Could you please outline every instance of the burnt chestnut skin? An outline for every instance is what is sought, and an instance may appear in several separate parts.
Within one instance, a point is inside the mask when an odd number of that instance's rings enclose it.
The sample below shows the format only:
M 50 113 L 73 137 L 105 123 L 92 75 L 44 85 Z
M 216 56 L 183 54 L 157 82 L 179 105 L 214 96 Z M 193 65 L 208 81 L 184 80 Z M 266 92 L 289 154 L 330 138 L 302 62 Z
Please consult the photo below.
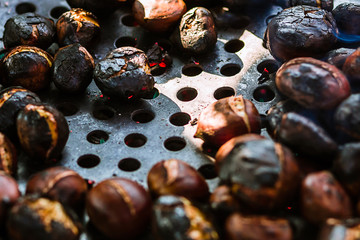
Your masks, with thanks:
M 16 149 L 12 142 L 4 134 L 0 132 L 0 170 L 10 175 L 15 175 L 17 172 L 17 154 Z
M 344 73 L 348 78 L 350 82 L 358 86 L 359 84 L 360 86 L 360 48 L 359 48 L 355 51 L 349 56 L 346 59 L 342 69 Z
M 6 220 L 8 213 L 8 212 L 15 203 L 20 196 L 21 195 L 16 180 L 6 173 L 2 171 L 0 171 L 0 230 L 3 229 L 4 224 Z
M 353 94 L 339 105 L 335 112 L 335 126 L 338 131 L 338 135 L 345 134 L 349 141 L 354 140 L 360 140 L 360 114 L 359 116 L 360 108 L 360 94 Z
M 347 3 L 345 2 L 340 4 L 332 11 L 332 13 L 336 21 L 336 23 L 340 31 L 347 34 L 356 35 L 360 35 L 360 27 L 358 23 L 360 22 L 360 4 L 351 3 Z

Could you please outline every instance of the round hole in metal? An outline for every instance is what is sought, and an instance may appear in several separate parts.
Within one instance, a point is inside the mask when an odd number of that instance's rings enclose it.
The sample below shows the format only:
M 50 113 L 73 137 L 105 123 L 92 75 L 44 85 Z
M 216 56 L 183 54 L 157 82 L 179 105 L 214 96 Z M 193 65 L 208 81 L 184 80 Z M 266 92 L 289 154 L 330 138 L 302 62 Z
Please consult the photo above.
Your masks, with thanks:
M 53 7 L 55 8 L 51 9 L 50 14 L 50 16 L 54 18 L 54 19 L 58 19 L 62 14 L 68 11 L 69 11 L 69 9 L 65 7 L 61 6 L 57 6 L 59 7 Z
M 121 20 L 121 21 L 125 26 L 134 27 L 138 26 L 139 25 L 136 21 L 133 15 L 129 14 L 128 14 L 124 16 L 123 16 Z
M 250 24 L 250 19 L 247 17 L 245 16 L 241 16 L 243 17 L 236 18 L 230 23 L 231 27 L 237 29 L 242 29 L 246 27 Z
M 232 96 L 236 95 L 235 94 L 235 90 L 233 88 L 229 87 L 222 87 L 218 89 L 214 92 L 214 98 L 218 100 L 224 98 Z
M 133 148 L 137 148 L 143 146 L 147 142 L 147 138 L 143 135 L 138 133 L 134 133 L 125 137 L 124 141 L 126 145 Z
M 191 119 L 190 115 L 184 112 L 179 112 L 170 116 L 170 120 L 171 124 L 175 125 L 176 126 L 183 126 L 187 124 L 188 124 Z
M 241 71 L 241 69 L 240 65 L 231 63 L 227 64 L 226 64 L 220 69 L 220 73 L 225 76 L 229 76 L 227 77 L 233 76 L 237 74 Z
M 197 64 L 187 64 L 189 65 L 185 65 L 182 69 L 182 73 L 187 76 L 191 77 L 196 76 L 202 73 L 203 70 L 201 66 Z
M 201 166 L 198 170 L 198 171 L 204 178 L 209 180 L 212 179 L 216 178 L 217 176 L 216 170 L 214 164 L 205 164 Z
M 106 142 L 109 138 L 109 134 L 104 131 L 100 130 L 95 130 L 91 132 L 87 135 L 87 141 L 94 144 L 102 144 Z
M 275 94 L 273 90 L 268 86 L 261 86 L 257 88 L 256 88 L 254 92 L 253 91 L 253 96 L 256 101 L 261 102 L 268 102 L 274 99 L 275 98 Z
M 22 14 L 30 12 L 34 12 L 36 11 L 36 7 L 33 3 L 27 2 L 22 2 L 24 3 L 20 3 L 17 5 L 15 10 L 17 14 Z
M 93 110 L 93 114 L 94 118 L 98 119 L 99 120 L 108 120 L 114 117 L 116 111 L 111 108 L 106 106 L 99 106 L 101 107 L 97 107 Z
M 140 161 L 134 158 L 127 158 L 120 160 L 118 164 L 118 168 L 121 170 L 128 172 L 132 172 L 138 170 L 141 166 L 141 165 Z
M 173 47 L 171 42 L 169 40 L 165 39 L 159 39 L 157 42 L 159 46 L 168 52 L 170 52 L 171 51 Z
M 232 39 L 225 43 L 224 48 L 227 52 L 234 53 L 238 52 L 239 51 L 245 46 L 244 42 L 238 39 Z
M 167 150 L 174 151 L 179 151 L 185 148 L 186 144 L 185 140 L 183 138 L 179 137 L 170 137 L 172 138 L 168 138 L 164 143 L 164 145 Z
M 97 166 L 100 162 L 100 158 L 98 156 L 91 154 L 85 154 L 87 155 L 80 156 L 77 161 L 78 165 L 83 168 L 93 168 Z
M 187 87 L 180 89 L 177 94 L 177 98 L 182 101 L 190 101 L 196 98 L 198 93 L 196 89 L 190 87 Z
M 151 69 L 151 74 L 154 76 L 159 76 L 165 73 L 167 68 L 165 67 L 161 67 L 158 65 L 154 67 Z
M 132 37 L 126 36 L 125 37 L 121 37 L 116 40 L 115 45 L 117 48 L 122 47 L 128 46 L 135 47 L 137 43 L 136 39 Z
M 261 73 L 266 72 L 270 74 L 274 73 L 279 69 L 279 65 L 277 61 L 275 60 L 267 59 L 258 64 L 257 69 L 258 72 Z
M 146 93 L 141 95 L 142 98 L 147 99 L 153 99 L 157 98 L 160 94 L 158 89 L 156 88 L 154 88 L 150 91 L 146 92 Z
M 152 111 L 148 110 L 140 109 L 142 110 L 138 110 L 134 111 L 131 115 L 131 118 L 134 122 L 139 123 L 147 123 L 153 120 L 155 116 L 155 115 Z
M 56 105 L 56 108 L 65 116 L 70 116 L 74 115 L 79 111 L 78 107 L 74 104 L 69 102 L 64 102 Z

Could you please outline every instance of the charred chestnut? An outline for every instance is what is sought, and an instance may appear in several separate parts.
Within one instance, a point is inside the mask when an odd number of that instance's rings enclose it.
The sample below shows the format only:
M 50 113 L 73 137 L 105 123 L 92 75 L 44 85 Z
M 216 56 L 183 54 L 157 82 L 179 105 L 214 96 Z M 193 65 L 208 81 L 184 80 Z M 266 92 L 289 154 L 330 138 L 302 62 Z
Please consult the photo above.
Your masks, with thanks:
M 231 188 L 233 194 L 243 203 L 255 210 L 271 210 L 280 207 L 292 198 L 297 189 L 300 179 L 298 166 L 290 150 L 280 144 L 267 139 L 258 139 L 238 143 L 225 155 L 217 155 L 216 158 L 222 158 L 219 168 L 219 178 Z
M 90 83 L 92 79 L 94 66 L 95 66 L 94 61 L 90 53 L 83 47 L 77 43 L 62 48 L 57 52 L 54 58 L 54 63 L 53 68 L 52 79 L 56 87 L 60 90 L 66 93 L 80 93 L 84 91 Z
M 321 228 L 318 240 L 355 240 L 360 234 L 360 220 L 358 219 L 352 219 L 340 220 L 333 218 L 331 218 L 325 221 L 327 222 Z
M 17 171 L 17 158 L 16 149 L 12 142 L 4 134 L 0 132 L 0 170 L 5 172 L 10 175 L 15 175 Z
M 261 127 L 261 123 L 260 116 L 254 104 L 250 101 L 244 98 L 240 95 L 235 97 L 229 97 L 218 100 L 207 107 L 201 112 L 198 122 L 197 130 L 194 137 L 200 138 L 208 144 L 219 147 L 227 141 L 234 137 L 248 133 L 260 133 Z
M 8 212 L 15 203 L 20 196 L 20 192 L 16 180 L 4 172 L 0 170 L 0 229 L 2 230 L 8 214 Z
M 148 174 L 147 180 L 150 193 L 157 197 L 163 195 L 176 195 L 185 197 L 189 199 L 196 200 L 206 200 L 209 195 L 209 191 L 208 186 L 204 178 L 200 175 L 196 169 L 184 162 L 179 160 L 173 159 L 168 160 L 159 162 L 153 166 L 150 170 Z
M 64 167 L 54 167 L 42 171 L 35 174 L 31 177 L 27 183 L 26 190 L 26 194 L 35 194 L 40 197 L 43 197 L 58 201 L 65 206 L 72 208 L 76 212 L 80 214 L 83 210 L 85 202 L 85 198 L 87 191 L 87 185 L 85 181 L 79 174 L 72 170 Z
M 332 13 L 336 21 L 337 26 L 341 32 L 345 33 L 346 34 L 356 35 L 360 35 L 360 28 L 359 24 L 351 24 L 354 23 L 359 23 L 360 21 L 360 4 L 356 4 L 348 2 L 346 2 L 339 4 L 332 12 Z
M 241 207 L 239 202 L 232 193 L 230 188 L 229 187 L 225 185 L 221 185 L 214 190 L 210 197 L 209 201 L 211 209 L 215 212 L 217 216 L 224 216 L 231 214 L 231 213 L 239 211 Z
M 21 86 L 31 91 L 38 91 L 44 89 L 49 86 L 51 77 L 51 69 L 53 62 L 53 58 L 46 52 L 41 49 L 36 47 L 26 46 L 20 46 L 11 50 L 2 60 L 0 67 L 1 78 L 1 82 L 5 87 L 14 86 Z
M 69 134 L 69 128 L 66 120 L 62 113 L 56 109 L 48 105 L 38 104 L 28 104 L 23 110 L 19 112 L 16 122 L 18 136 L 23 149 L 30 157 L 39 161 L 44 161 L 46 162 L 58 158 L 62 151 L 67 141 Z
M 153 221 L 152 227 L 155 238 L 159 240 L 177 239 L 198 240 L 217 240 L 219 237 L 212 224 L 199 209 L 190 203 L 186 198 L 168 195 L 166 196 L 161 196 L 154 205 L 153 210 Z
M 278 15 L 271 20 L 267 27 L 266 34 L 267 47 L 272 55 L 278 60 L 283 62 L 298 57 L 313 57 L 320 56 L 332 49 L 337 40 L 336 36 L 334 34 L 337 30 L 335 21 L 330 13 L 322 9 L 310 6 L 301 5 L 289 8 L 284 10 Z
M 45 198 L 32 198 L 28 197 L 20 200 L 14 205 L 9 214 L 7 225 L 7 229 L 9 237 L 14 240 L 55 240 L 60 239 L 75 240 L 79 239 L 80 231 L 80 226 L 59 202 L 50 200 Z
M 360 48 L 357 49 L 357 50 L 353 52 L 350 56 L 347 57 L 342 69 L 346 76 L 348 77 L 349 81 L 357 85 L 360 85 Z M 359 16 L 360 14 L 360 9 L 359 11 Z
M 11 18 L 6 22 L 4 32 L 3 39 L 5 48 L 10 48 L 22 45 L 36 46 L 45 50 L 54 42 L 55 34 L 55 28 L 53 20 L 39 15 L 34 13 L 26 13 L 24 14 L 18 15 Z
M 343 188 L 330 172 L 326 171 L 314 173 L 310 174 L 303 180 L 301 190 L 301 203 L 302 213 L 305 218 L 309 221 L 315 223 L 320 223 L 325 221 L 329 218 L 346 219 L 352 217 L 352 205 L 351 201 L 349 197 Z
M 327 53 L 324 58 L 324 61 L 329 63 L 329 64 L 333 65 L 339 69 L 342 69 L 345 62 L 348 57 L 349 56 L 356 51 L 354 50 L 356 49 L 346 48 L 340 48 L 338 49 L 332 50 Z
M 338 105 L 350 95 L 350 86 L 348 80 L 340 70 L 333 66 L 325 62 L 311 58 L 296 58 L 282 65 L 276 74 L 276 85 L 280 92 L 307 108 L 314 109 L 330 109 Z
M 239 213 L 235 213 L 228 218 L 226 222 L 226 233 L 228 237 L 227 240 L 239 240 L 243 239 L 250 240 L 265 240 L 263 239 L 272 240 L 292 240 L 293 236 L 292 229 L 289 221 L 285 219 L 279 218 L 272 218 L 265 216 L 243 216 Z
M 107 55 L 105 59 L 96 64 L 94 72 L 94 79 L 96 84 L 102 92 L 104 94 L 114 98 L 131 99 L 141 97 L 141 95 L 148 93 L 154 88 L 154 79 L 151 74 L 149 64 L 145 53 L 139 49 L 131 47 L 122 47 L 114 50 Z
M 92 46 L 96 41 L 99 36 L 100 32 L 100 26 L 98 21 L 96 17 L 92 13 L 79 8 L 76 8 L 62 14 L 57 21 L 56 26 L 58 41 L 61 46 L 69 45 L 75 43 L 79 43 L 83 46 L 87 48 Z
M 112 178 L 99 183 L 93 188 L 89 192 L 87 196 L 86 209 L 91 221 L 95 227 L 108 237 L 115 240 L 120 239 L 133 239 L 143 232 L 151 216 L 151 198 L 147 191 L 140 185 L 132 180 L 121 178 Z
M 181 17 L 186 11 L 186 5 L 183 0 L 135 0 L 133 4 L 132 11 L 135 18 L 138 23 L 145 28 L 151 31 L 160 32 L 165 32 L 169 30 Z

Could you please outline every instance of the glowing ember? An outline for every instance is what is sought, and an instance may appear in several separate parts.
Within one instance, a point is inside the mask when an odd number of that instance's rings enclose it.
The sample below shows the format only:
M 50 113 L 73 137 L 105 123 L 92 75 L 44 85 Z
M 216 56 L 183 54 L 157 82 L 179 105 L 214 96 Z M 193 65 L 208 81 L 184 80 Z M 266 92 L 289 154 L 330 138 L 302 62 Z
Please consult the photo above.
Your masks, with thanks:
M 265 67 L 263 71 L 266 73 L 270 73 L 269 72 Z
M 261 89 L 260 92 L 261 94 L 266 95 L 267 94 L 267 90 L 265 89 Z
M 159 63 L 159 66 L 163 68 L 167 67 L 165 66 L 167 65 L 163 62 Z
M 129 99 L 133 98 L 133 95 L 129 95 L 131 96 L 128 96 L 128 100 Z
M 100 98 L 103 98 L 103 95 L 100 95 Z

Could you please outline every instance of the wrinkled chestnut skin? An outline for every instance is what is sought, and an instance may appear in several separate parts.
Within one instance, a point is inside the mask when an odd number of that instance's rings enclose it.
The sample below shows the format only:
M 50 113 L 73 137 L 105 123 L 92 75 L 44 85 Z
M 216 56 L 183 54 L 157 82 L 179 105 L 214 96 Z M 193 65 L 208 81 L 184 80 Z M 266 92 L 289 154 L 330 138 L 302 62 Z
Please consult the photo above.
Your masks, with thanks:
M 219 176 L 220 180 L 229 185 L 234 195 L 247 205 L 257 210 L 271 210 L 282 206 L 287 201 L 292 198 L 298 187 L 300 180 L 300 175 L 298 166 L 290 150 L 280 144 L 267 139 L 259 139 L 257 140 L 252 140 L 236 144 L 230 152 L 226 156 L 222 156 L 221 164 L 219 167 Z
M 89 192 L 87 196 L 86 209 L 91 221 L 98 230 L 111 239 L 133 239 L 144 231 L 151 215 L 151 198 L 147 191 L 139 184 L 131 180 L 123 178 L 112 178 L 99 183 L 93 188 Z
M 59 202 L 46 199 L 47 198 L 36 198 L 28 197 L 19 200 L 10 211 L 7 223 L 7 229 L 10 239 L 15 240 L 61 240 L 59 239 L 75 240 L 79 239 L 80 233 L 80 226 Z
M 153 207 L 153 217 L 152 226 L 153 234 L 157 240 L 181 239 L 192 240 L 217 240 L 219 237 L 212 224 L 198 208 L 193 205 L 185 198 L 171 195 L 161 196 L 155 203 Z
M 268 216 L 243 216 L 239 213 L 235 213 L 226 220 L 226 233 L 228 237 L 227 240 L 240 240 L 244 239 L 249 240 L 292 240 L 293 236 L 291 226 L 288 220 L 279 218 L 279 219 L 267 217 Z
M 140 25 L 150 31 L 159 32 L 165 32 L 169 30 L 182 16 L 186 11 L 186 3 L 182 0 L 135 0 L 132 7 L 133 16 Z
M 229 215 L 230 214 L 234 212 L 239 211 L 241 207 L 239 202 L 232 193 L 230 188 L 229 187 L 225 185 L 221 185 L 216 188 L 212 193 L 209 200 L 210 206 L 213 212 L 215 212 L 217 216 Z
M 31 91 L 39 91 L 44 89 L 48 87 L 50 83 L 51 75 L 51 68 L 53 63 L 53 59 L 51 55 L 39 48 L 30 46 L 20 46 L 11 50 L 2 60 L 0 66 L 1 82 L 5 87 L 14 86 L 21 86 Z
M 360 140 L 360 113 L 359 115 L 360 109 L 360 94 L 353 94 L 339 105 L 336 110 L 334 118 L 335 118 L 335 126 L 339 133 L 343 133 L 350 137 L 352 139 L 356 140 Z
M 339 69 L 342 69 L 345 62 L 348 56 L 355 52 L 355 49 L 347 48 L 340 48 L 338 49 L 332 50 L 327 53 L 324 58 L 323 61 L 327 62 L 332 65 L 333 65 Z
M 351 94 L 348 80 L 340 70 L 333 66 L 325 62 L 311 58 L 296 58 L 282 65 L 276 74 L 276 85 L 280 92 L 287 96 L 306 108 L 313 109 L 330 109 L 338 105 Z
M 59 18 L 56 24 L 57 35 L 58 39 L 58 43 L 62 46 L 69 45 L 75 43 L 79 43 L 83 46 L 87 48 L 93 46 L 97 40 L 100 34 L 100 26 L 95 15 L 80 8 L 76 8 L 62 14 Z
M 334 34 L 337 30 L 335 21 L 330 13 L 324 10 L 315 7 L 302 5 L 289 8 L 284 10 L 278 15 L 271 20 L 267 27 L 266 34 L 267 47 L 272 55 L 279 61 L 284 62 L 297 57 L 315 57 L 320 56 L 332 49 L 337 40 L 336 36 Z
M 17 172 L 17 155 L 15 146 L 13 144 L 7 136 L 0 132 L 0 170 L 10 175 L 15 175 Z
M 34 46 L 46 50 L 54 41 L 56 32 L 55 31 L 55 26 L 53 20 L 39 15 L 34 13 L 26 13 L 19 15 L 15 16 L 7 20 L 4 31 L 3 39 L 5 48 L 10 48 L 15 47 L 21 45 L 25 45 Z
M 16 180 L 4 172 L 0 170 L 0 222 L 0 229 L 3 229 L 4 224 L 6 220 L 8 213 L 12 206 L 17 200 L 20 196 L 21 195 Z
M 151 74 L 149 64 L 146 55 L 142 50 L 132 47 L 122 47 L 114 50 L 107 55 L 105 59 L 96 64 L 94 72 L 94 79 L 96 84 L 103 94 L 116 98 L 125 99 L 130 99 L 137 98 L 153 89 L 154 85 L 154 79 Z
M 352 206 L 351 201 L 349 197 L 343 188 L 330 172 L 326 171 L 319 172 L 310 174 L 303 180 L 301 190 L 301 203 L 302 213 L 305 218 L 309 221 L 313 223 L 320 223 L 325 221 L 329 218 L 346 219 L 352 217 Z
M 34 160 L 41 162 L 46 162 L 58 158 L 66 144 L 69 134 L 69 128 L 66 120 L 62 113 L 56 109 L 48 105 L 38 104 L 29 104 L 18 114 L 16 122 L 17 130 L 20 143 L 24 151 Z
M 235 97 L 229 97 L 221 99 L 211 104 L 202 111 L 199 117 L 197 128 L 197 130 L 194 137 L 203 139 L 207 144 L 219 147 L 227 141 L 234 137 L 248 133 L 260 133 L 261 127 L 261 123 L 260 116 L 254 104 L 250 101 L 244 98 L 240 95 Z
M 355 240 L 359 238 L 360 232 L 360 220 L 358 219 L 354 219 L 340 220 L 332 218 L 328 219 L 326 222 L 321 228 L 319 235 L 318 240 Z
M 360 22 L 360 4 L 348 3 L 344 2 L 337 6 L 332 12 L 333 16 L 336 21 L 337 26 L 341 32 L 348 34 L 356 35 L 360 35 L 360 27 L 358 23 Z
M 191 166 L 185 162 L 175 159 L 171 159 L 159 162 L 152 167 L 149 172 L 147 177 L 148 187 L 151 194 L 156 197 L 163 195 L 176 195 L 185 197 L 189 199 L 196 200 L 206 200 L 209 195 L 209 189 L 207 184 L 205 180 L 196 169 Z
M 84 207 L 87 190 L 87 185 L 85 181 L 79 174 L 72 170 L 65 167 L 60 166 L 58 167 L 53 167 L 36 173 L 28 180 L 26 188 L 26 194 L 35 194 L 38 196 L 47 198 L 58 201 L 65 206 L 72 208 L 76 213 L 81 213 Z
M 73 8 L 81 8 L 97 14 L 103 15 L 112 13 L 114 11 L 121 6 L 121 3 L 125 3 L 129 0 L 66 0 L 67 3 Z
M 358 85 L 360 84 L 360 48 L 359 48 L 348 57 L 347 58 L 344 64 L 342 69 L 345 75 L 348 77 L 349 81 Z M 360 14 L 360 9 L 359 11 L 359 16 Z
M 67 93 L 74 94 L 83 92 L 85 90 L 92 80 L 93 72 L 95 66 L 94 61 L 90 53 L 83 47 L 77 43 L 62 48 L 57 52 L 54 58 L 53 70 L 52 75 L 52 79 L 56 87 L 61 91 Z

